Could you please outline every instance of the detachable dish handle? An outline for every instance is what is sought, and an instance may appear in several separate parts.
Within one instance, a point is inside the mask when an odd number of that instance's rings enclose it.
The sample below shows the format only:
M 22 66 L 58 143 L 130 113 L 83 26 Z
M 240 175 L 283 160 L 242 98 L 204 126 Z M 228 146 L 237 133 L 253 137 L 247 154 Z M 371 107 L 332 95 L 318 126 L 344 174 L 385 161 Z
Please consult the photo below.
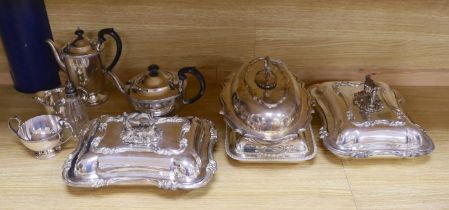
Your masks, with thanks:
M 19 135 L 18 130 L 19 132 L 19 127 L 22 125 L 21 120 L 17 117 L 19 116 L 15 116 L 10 118 L 9 118 L 8 122 L 8 126 L 10 130 L 14 133 L 20 138 Z M 15 121 L 17 124 L 17 128 L 13 128 L 15 127 L 11 124 Z
M 106 42 L 105 35 L 109 35 L 110 36 L 114 39 L 116 46 L 116 53 L 114 58 L 110 64 L 106 68 L 105 67 L 106 71 L 111 71 L 115 66 L 120 58 L 122 50 L 122 44 L 120 36 L 115 32 L 113 28 L 107 28 L 100 30 L 98 33 L 98 39 L 100 46 L 105 40 Z
M 200 85 L 200 89 L 197 95 L 189 99 L 183 99 L 183 103 L 186 104 L 190 104 L 196 101 L 204 95 L 205 90 L 206 86 L 205 81 L 203 75 L 195 68 L 197 67 L 182 67 L 178 72 L 178 77 L 181 82 L 182 82 L 187 79 L 186 73 L 187 74 L 192 74 L 198 81 Z

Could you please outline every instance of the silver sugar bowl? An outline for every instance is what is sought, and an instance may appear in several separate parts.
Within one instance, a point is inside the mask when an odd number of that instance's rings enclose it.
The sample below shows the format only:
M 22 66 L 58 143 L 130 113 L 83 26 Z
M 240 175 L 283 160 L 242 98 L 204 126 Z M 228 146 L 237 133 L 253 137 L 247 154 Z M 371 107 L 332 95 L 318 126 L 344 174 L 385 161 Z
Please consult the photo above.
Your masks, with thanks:
M 22 123 L 20 119 L 17 116 L 9 119 L 8 124 L 11 131 L 19 138 L 21 143 L 26 147 L 36 153 L 36 159 L 47 159 L 55 156 L 56 152 L 60 150 L 62 145 L 72 138 L 72 136 L 65 139 L 63 139 L 64 128 L 68 128 L 72 131 L 71 126 L 59 117 L 54 115 L 41 115 L 32 118 Z

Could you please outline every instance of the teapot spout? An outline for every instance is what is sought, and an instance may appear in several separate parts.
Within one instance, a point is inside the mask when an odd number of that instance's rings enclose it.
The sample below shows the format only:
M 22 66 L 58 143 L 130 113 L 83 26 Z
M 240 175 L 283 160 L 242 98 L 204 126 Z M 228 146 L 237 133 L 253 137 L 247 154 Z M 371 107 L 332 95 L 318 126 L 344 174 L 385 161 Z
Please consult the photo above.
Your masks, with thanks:
M 61 54 L 61 53 L 58 46 L 56 46 L 55 42 L 51 39 L 47 39 L 46 42 L 51 48 L 54 54 L 54 56 L 57 62 L 61 69 L 64 69 L 62 70 L 66 71 L 66 67 L 60 56 Z
M 106 71 L 105 73 L 110 76 L 110 77 L 112 80 L 114 84 L 120 92 L 126 96 L 128 95 L 125 90 L 123 85 L 119 78 L 111 71 Z

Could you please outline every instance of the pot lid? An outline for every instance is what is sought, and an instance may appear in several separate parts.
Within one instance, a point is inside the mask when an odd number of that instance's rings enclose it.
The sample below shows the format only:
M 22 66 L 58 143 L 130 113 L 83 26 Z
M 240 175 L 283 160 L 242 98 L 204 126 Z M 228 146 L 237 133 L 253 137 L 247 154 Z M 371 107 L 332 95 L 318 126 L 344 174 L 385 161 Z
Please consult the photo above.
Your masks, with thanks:
M 179 189 L 193 189 L 202 187 L 211 181 L 217 169 L 217 164 L 213 157 L 214 147 L 217 141 L 217 131 L 211 121 L 194 117 L 169 117 L 153 118 L 149 113 L 125 113 L 117 116 L 104 115 L 94 120 L 89 125 L 86 133 L 78 143 L 76 148 L 65 162 L 63 169 L 63 178 L 68 185 L 78 187 L 88 187 L 97 188 L 103 186 L 128 184 L 133 185 L 154 185 L 161 188 L 174 190 Z
M 316 103 L 317 109 L 320 113 L 323 123 L 319 133 L 325 147 L 330 151 L 339 157 L 348 158 L 367 158 L 377 156 L 387 158 L 395 156 L 402 157 L 414 157 L 424 155 L 433 151 L 435 147 L 431 139 L 419 125 L 409 119 L 406 112 L 402 109 L 403 98 L 393 89 L 387 84 L 383 82 L 373 80 L 370 74 L 366 76 L 364 82 L 358 81 L 332 81 L 314 85 L 309 88 L 310 93 Z
M 178 79 L 173 73 L 168 71 L 160 70 L 158 65 L 153 64 L 148 67 L 148 71 L 140 74 L 135 77 L 128 82 L 129 88 L 129 92 L 132 99 L 143 100 L 157 100 L 168 99 L 173 97 L 177 97 L 180 93 L 178 89 Z
M 223 110 L 223 114 L 230 127 L 241 133 L 249 136 L 266 140 L 276 140 L 287 137 L 289 134 L 296 135 L 300 129 L 304 129 L 311 118 L 311 107 L 310 98 L 302 83 L 290 72 L 282 62 L 265 57 L 266 58 L 257 58 L 251 61 L 237 72 L 230 81 L 225 84 L 222 94 Z
M 75 35 L 77 35 L 77 38 L 72 41 L 71 43 L 67 44 L 66 48 L 64 50 L 65 53 L 67 53 L 75 55 L 84 55 L 88 54 L 97 53 L 97 52 L 95 48 L 90 41 L 83 36 L 84 35 L 84 31 L 78 28 L 75 32 Z

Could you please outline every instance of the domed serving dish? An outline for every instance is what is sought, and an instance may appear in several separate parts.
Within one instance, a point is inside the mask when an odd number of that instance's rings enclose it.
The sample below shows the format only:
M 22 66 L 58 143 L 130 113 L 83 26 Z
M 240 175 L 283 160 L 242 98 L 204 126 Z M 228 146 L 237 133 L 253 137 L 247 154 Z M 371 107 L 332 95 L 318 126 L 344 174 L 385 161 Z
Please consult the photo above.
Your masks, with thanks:
M 340 157 L 347 158 L 365 158 L 377 156 L 386 157 L 412 157 L 424 155 L 430 153 L 434 148 L 433 142 L 423 129 L 418 125 L 412 122 L 402 109 L 401 104 L 403 100 L 398 94 L 385 83 L 373 81 L 369 74 L 364 82 L 339 81 L 331 82 L 327 82 L 315 85 L 309 88 L 311 94 L 314 98 L 324 126 L 320 130 L 320 135 L 324 144 L 331 152 Z
M 224 84 L 220 97 L 222 104 L 221 112 L 227 125 L 226 140 L 225 144 L 228 155 L 235 159 L 243 161 L 298 161 L 310 159 L 315 155 L 315 144 L 310 124 L 312 117 L 312 110 L 310 97 L 303 84 L 286 67 L 282 62 L 265 57 L 266 58 L 256 58 L 245 65 L 228 80 Z
M 63 167 L 63 178 L 69 186 L 80 187 L 99 187 L 113 185 L 154 185 L 161 188 L 174 190 L 179 189 L 195 189 L 206 185 L 212 178 L 217 169 L 217 165 L 213 157 L 213 148 L 217 140 L 217 132 L 211 121 L 194 117 L 153 117 L 148 113 L 135 113 L 125 114 L 117 116 L 111 116 L 105 115 L 97 119 L 91 124 L 90 128 L 75 150 L 70 154 Z

